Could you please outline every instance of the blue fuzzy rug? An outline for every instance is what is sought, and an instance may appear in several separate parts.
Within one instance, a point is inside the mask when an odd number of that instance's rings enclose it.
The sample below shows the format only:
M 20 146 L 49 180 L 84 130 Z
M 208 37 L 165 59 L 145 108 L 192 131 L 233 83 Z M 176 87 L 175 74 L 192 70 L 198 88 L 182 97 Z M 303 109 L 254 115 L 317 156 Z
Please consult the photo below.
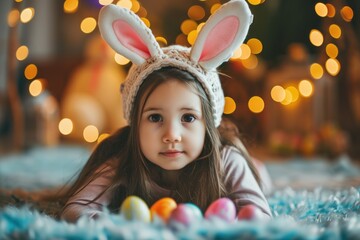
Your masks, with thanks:
M 333 162 L 329 162 L 323 159 L 304 160 L 296 158 L 285 162 L 268 162 L 267 167 L 274 184 L 274 190 L 268 197 L 269 203 L 275 218 L 268 222 L 237 222 L 230 224 L 217 219 L 205 220 L 195 223 L 189 229 L 179 225 L 166 225 L 160 222 L 148 224 L 137 222 L 126 221 L 120 215 L 108 214 L 102 218 L 95 221 L 82 218 L 75 225 L 58 220 L 33 202 L 21 201 L 15 198 L 10 205 L 5 200 L 1 201 L 1 197 L 6 195 L 0 195 L 0 222 L 0 239 L 241 239 L 360 239 L 360 170 L 345 157 Z M 9 192 L 18 190 L 37 191 L 56 188 L 66 183 L 83 166 L 90 152 L 85 148 L 74 146 L 59 146 L 51 149 L 36 148 L 22 154 L 15 154 L 0 157 L 0 189 Z

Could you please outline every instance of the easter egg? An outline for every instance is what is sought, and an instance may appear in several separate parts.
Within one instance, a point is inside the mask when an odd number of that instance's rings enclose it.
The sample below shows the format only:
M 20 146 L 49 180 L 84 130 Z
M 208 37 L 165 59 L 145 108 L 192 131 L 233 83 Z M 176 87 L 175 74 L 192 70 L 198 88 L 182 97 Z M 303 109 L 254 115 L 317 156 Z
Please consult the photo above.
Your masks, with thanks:
M 194 213 L 194 217 L 198 220 L 202 219 L 203 217 L 203 215 L 199 207 L 192 203 L 185 203 L 186 206 L 190 208 L 193 212 Z
M 175 222 L 180 223 L 186 226 L 188 226 L 194 221 L 197 219 L 197 214 L 195 210 L 194 212 L 194 207 L 188 204 L 181 203 L 183 204 L 178 204 L 177 206 L 172 212 L 170 216 L 169 222 L 171 223 Z
M 128 220 L 136 220 L 148 223 L 151 220 L 151 216 L 150 211 L 146 203 L 140 198 L 136 196 L 128 196 L 123 202 L 120 208 L 120 213 Z
M 228 198 L 220 198 L 212 203 L 207 209 L 205 213 L 205 218 L 208 219 L 215 217 L 217 217 L 224 220 L 228 222 L 234 221 L 236 216 L 236 208 L 234 203 Z
M 166 198 L 162 198 L 157 201 L 151 206 L 150 210 L 152 217 L 153 220 L 154 218 L 155 214 L 156 215 L 166 222 L 169 218 L 171 213 L 177 206 L 177 204 L 175 200 L 171 198 L 167 197 Z
M 263 212 L 257 207 L 253 205 L 247 205 L 243 207 L 242 207 L 238 213 L 237 218 L 240 220 L 255 220 L 263 218 Z

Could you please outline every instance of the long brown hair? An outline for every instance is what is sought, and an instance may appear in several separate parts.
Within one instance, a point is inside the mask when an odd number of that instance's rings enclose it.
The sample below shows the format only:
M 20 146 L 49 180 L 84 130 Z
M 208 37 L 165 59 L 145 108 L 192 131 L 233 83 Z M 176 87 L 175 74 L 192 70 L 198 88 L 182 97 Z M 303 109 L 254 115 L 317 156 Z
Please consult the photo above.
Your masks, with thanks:
M 107 191 L 111 191 L 110 210 L 116 211 L 119 207 L 121 202 L 129 195 L 136 195 L 140 197 L 150 206 L 158 199 L 151 192 L 151 188 L 149 188 L 149 182 L 153 181 L 151 178 L 151 170 L 157 167 L 145 158 L 141 151 L 139 143 L 139 129 L 140 119 L 145 103 L 150 95 L 156 87 L 170 79 L 176 79 L 188 85 L 200 97 L 206 126 L 204 147 L 198 159 L 189 164 L 182 170 L 178 180 L 172 188 L 171 197 L 175 199 L 178 203 L 185 202 L 192 202 L 204 210 L 214 201 L 219 198 L 228 195 L 223 180 L 223 172 L 221 160 L 221 156 L 222 142 L 237 147 L 236 144 L 231 144 L 232 137 L 225 141 L 226 136 L 220 137 L 222 131 L 218 131 L 214 124 L 211 105 L 207 96 L 202 86 L 192 75 L 185 71 L 171 67 L 165 67 L 150 74 L 141 85 L 136 96 L 130 118 L 132 124 L 121 129 L 117 132 L 100 143 L 94 151 L 75 182 L 68 191 L 66 197 L 67 199 L 81 190 L 92 180 L 98 176 L 95 170 L 106 162 L 113 165 L 116 169 L 116 173 L 110 185 L 97 198 Z M 249 164 L 253 170 L 253 165 L 247 155 L 243 156 L 249 159 Z

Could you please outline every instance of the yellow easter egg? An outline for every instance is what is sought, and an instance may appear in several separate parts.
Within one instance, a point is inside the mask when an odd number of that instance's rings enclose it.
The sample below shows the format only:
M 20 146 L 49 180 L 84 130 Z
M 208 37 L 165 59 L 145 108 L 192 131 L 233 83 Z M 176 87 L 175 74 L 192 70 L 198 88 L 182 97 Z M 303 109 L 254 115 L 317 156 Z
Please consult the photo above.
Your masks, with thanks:
M 171 198 L 168 197 L 160 199 L 153 204 L 150 209 L 151 214 L 153 219 L 155 214 L 160 217 L 160 218 L 166 222 L 170 217 L 171 213 L 177 206 L 177 204 L 175 200 Z
M 128 220 L 134 220 L 141 221 L 146 223 L 150 222 L 151 218 L 150 210 L 149 209 L 146 203 L 140 198 L 136 196 L 128 196 L 123 202 L 120 209 L 120 213 Z

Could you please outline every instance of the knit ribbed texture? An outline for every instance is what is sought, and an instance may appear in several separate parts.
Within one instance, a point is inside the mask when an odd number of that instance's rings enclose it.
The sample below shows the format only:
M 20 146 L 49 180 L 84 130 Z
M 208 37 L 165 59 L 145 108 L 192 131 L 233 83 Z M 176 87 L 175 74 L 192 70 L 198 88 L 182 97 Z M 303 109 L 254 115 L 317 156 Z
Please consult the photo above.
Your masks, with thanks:
M 174 45 L 164 48 L 163 49 L 163 54 L 149 58 L 145 63 L 138 65 L 133 64 L 129 71 L 126 79 L 121 88 L 123 103 L 124 116 L 130 125 L 131 124 L 130 119 L 132 112 L 134 101 L 140 86 L 146 77 L 153 72 L 164 67 L 175 67 L 186 71 L 193 75 L 202 85 L 210 101 L 213 112 L 214 124 L 219 127 L 224 108 L 224 95 L 219 77 L 216 69 L 210 70 L 204 70 L 201 66 L 190 59 L 190 49 L 182 46 Z

